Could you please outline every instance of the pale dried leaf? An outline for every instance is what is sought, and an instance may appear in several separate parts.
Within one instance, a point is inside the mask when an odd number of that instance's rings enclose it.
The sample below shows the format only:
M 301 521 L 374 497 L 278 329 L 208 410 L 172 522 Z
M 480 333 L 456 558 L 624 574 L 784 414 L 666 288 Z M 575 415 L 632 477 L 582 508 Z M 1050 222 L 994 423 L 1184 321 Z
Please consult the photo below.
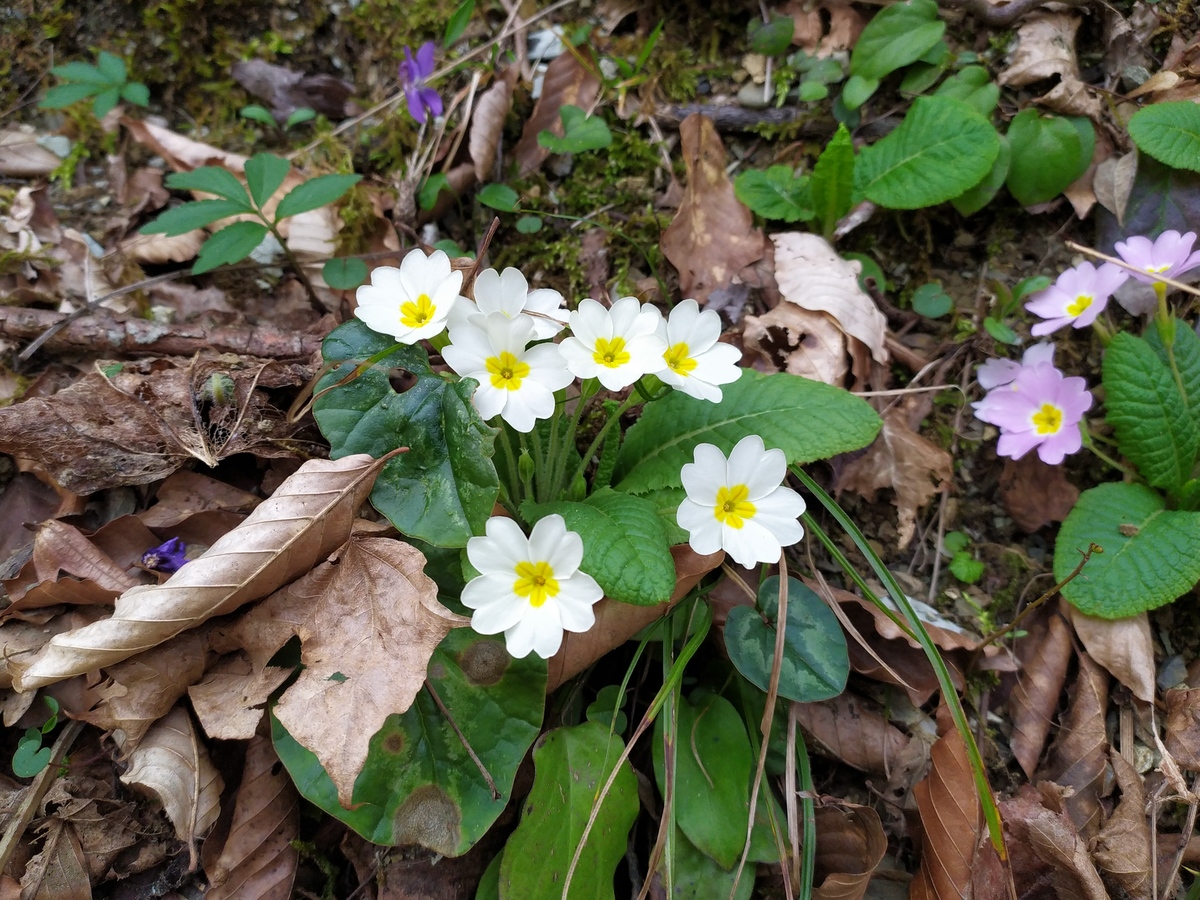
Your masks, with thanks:
M 12 683 L 12 666 L 25 658 L 29 658 L 51 640 L 55 634 L 82 627 L 94 621 L 101 613 L 97 607 L 87 607 L 56 616 L 45 624 L 36 624 L 14 619 L 0 623 L 0 688 L 9 688 Z
M 1062 467 L 1046 465 L 1034 454 L 1027 454 L 1018 460 L 1005 459 L 1000 478 L 1000 498 L 1009 514 L 1022 530 L 1031 533 L 1050 523 L 1063 521 L 1078 499 L 1079 491 L 1067 479 Z
M 161 586 L 139 586 L 119 597 L 112 618 L 56 637 L 13 680 L 19 690 L 31 689 L 115 663 L 166 640 L 216 615 L 226 614 L 281 587 L 309 569 L 347 540 L 357 509 L 366 498 L 384 461 L 360 453 L 337 461 L 311 460 L 290 477 L 235 530 L 225 535 L 198 558 L 186 564 Z
M 1180 767 L 1193 771 L 1200 771 L 1200 688 L 1180 688 L 1166 691 L 1164 697 L 1167 709 L 1165 747 L 1168 752 Z
M 753 227 L 753 215 L 736 197 L 733 185 L 725 171 L 726 151 L 712 120 L 699 113 L 693 113 L 680 124 L 680 144 L 687 172 L 687 184 L 682 203 L 660 242 L 663 253 L 678 271 L 682 294 L 704 305 L 712 291 L 729 287 L 740 271 L 763 257 L 765 241 L 760 230 Z
M 198 513 L 213 510 L 226 510 L 240 513 L 252 511 L 262 500 L 258 496 L 211 477 L 187 470 L 180 470 L 169 477 L 157 490 L 155 504 L 148 509 L 137 514 L 144 524 L 151 528 L 167 528 L 183 522 Z
M 42 847 L 38 854 L 30 861 L 21 880 L 21 900 L 91 900 L 92 894 L 87 865 L 79 839 L 71 825 L 60 819 L 52 818 L 46 824 Z
M 156 265 L 187 262 L 195 258 L 208 235 L 203 229 L 196 229 L 179 235 L 151 234 L 136 234 L 119 242 L 118 249 L 135 263 Z
M 818 807 L 815 811 L 817 836 L 816 867 L 813 896 L 814 900 L 862 900 L 872 876 L 887 851 L 887 840 L 878 813 L 870 807 L 847 803 L 836 807 Z
M 1070 610 L 1071 621 L 1075 631 L 1091 658 L 1131 691 L 1137 698 L 1146 702 L 1154 702 L 1156 672 L 1153 643 L 1147 613 L 1121 619 L 1104 619 L 1087 615 L 1072 606 Z
M 240 654 L 225 657 L 204 676 L 202 680 L 187 689 L 194 711 L 209 738 L 227 740 L 249 739 L 254 736 L 270 696 L 293 673 L 291 668 L 267 666 L 257 671 L 250 660 Z
M 513 65 L 505 69 L 490 88 L 479 97 L 472 118 L 468 140 L 468 152 L 473 164 L 476 179 L 483 184 L 492 179 L 492 172 L 500 147 L 505 121 L 513 106 L 513 90 L 519 74 L 519 66 Z
M 846 334 L 828 313 L 810 311 L 785 300 L 762 316 L 746 316 L 743 337 L 746 349 L 759 355 L 768 371 L 782 371 L 841 387 L 850 368 Z
M 1063 809 L 1081 836 L 1086 840 L 1095 834 L 1100 824 L 1100 797 L 1108 764 L 1108 747 L 1105 724 L 1108 695 L 1109 675 L 1084 652 L 1079 657 L 1079 671 L 1071 695 L 1070 704 L 1051 758 L 1050 767 L 1053 781 L 1070 795 L 1063 798 Z
M 932 765 L 928 776 L 914 787 L 913 791 L 923 831 L 920 868 L 911 885 L 910 900 L 946 900 L 967 896 L 972 874 L 972 863 L 982 827 L 981 807 L 964 741 L 956 729 L 952 728 L 935 743 L 931 750 Z
M 48 175 L 61 165 L 62 161 L 54 153 L 38 144 L 36 134 L 16 129 L 0 129 L 0 175 L 21 178 L 28 178 Z
M 1040 105 L 1066 116 L 1100 117 L 1104 110 L 1104 105 L 1091 87 L 1073 74 L 1064 74 L 1057 85 L 1035 101 Z M 1079 217 L 1083 217 L 1084 213 L 1079 213 L 1076 206 Z
M 178 838 L 188 844 L 194 869 L 196 862 L 195 841 L 204 835 L 216 821 L 220 811 L 219 802 L 224 783 L 209 757 L 184 707 L 177 706 L 166 716 L 154 724 L 139 747 L 128 755 L 128 767 L 121 779 L 123 783 L 145 789 L 158 797 L 174 827 Z
M 998 84 L 1020 87 L 1057 75 L 1078 78 L 1080 74 L 1075 51 L 1075 36 L 1081 21 L 1079 16 L 1060 12 L 1037 12 L 1025 18 L 1017 30 L 1017 44 L 1008 65 L 997 77 Z
M 1017 797 L 1000 803 L 1001 816 L 1005 826 L 1007 845 L 1012 855 L 1011 872 L 1015 879 L 1019 897 L 1035 896 L 1084 900 L 1111 900 L 1089 854 L 1086 841 L 1080 837 L 1071 821 L 1059 810 L 1045 807 L 1046 799 L 1027 785 Z
M 242 779 L 237 792 L 232 820 L 228 835 L 221 845 L 219 855 L 211 854 L 207 842 L 204 849 L 205 872 L 212 886 L 206 894 L 207 900 L 289 900 L 300 854 L 292 844 L 299 834 L 299 796 L 267 737 L 255 736 L 247 747 Z
M 1126 95 L 1127 99 L 1132 100 L 1151 93 L 1161 92 L 1173 89 L 1184 79 L 1177 73 L 1169 70 L 1161 70 Z
M 138 843 L 144 830 L 136 816 L 138 803 L 119 798 L 112 777 L 96 778 L 81 774 L 73 774 L 56 779 L 42 801 L 42 809 L 53 810 L 53 817 L 69 823 L 79 840 L 91 879 L 96 883 L 108 874 L 111 866 L 123 850 Z
M 899 767 L 906 759 L 910 738 L 890 723 L 867 701 L 847 692 L 827 701 L 796 704 L 798 723 L 823 753 L 854 768 L 873 773 L 883 774 Z
M 1093 189 L 1100 205 L 1116 216 L 1119 224 L 1123 224 L 1124 216 L 1132 190 L 1137 168 L 1137 153 L 1135 151 L 1119 157 L 1110 157 L 1099 164 L 1093 182 Z
M 123 592 L 139 583 L 75 527 L 56 520 L 48 520 L 39 527 L 35 535 L 32 557 L 15 577 L 3 583 L 11 602 L 0 614 L 3 618 L 22 610 L 44 608 L 60 604 L 83 605 L 108 605 Z
M 594 73 L 596 65 L 594 60 L 590 60 L 590 67 L 585 67 L 573 53 L 564 53 L 549 63 L 542 82 L 542 92 L 524 128 L 514 151 L 519 177 L 527 176 L 538 168 L 550 155 L 550 151 L 538 144 L 538 135 L 545 129 L 560 137 L 564 134 L 560 113 L 562 106 L 573 105 L 586 111 L 590 109 L 599 95 L 600 81 Z
M 1146 814 L 1146 797 L 1141 778 L 1133 766 L 1115 751 L 1110 751 L 1110 759 L 1121 793 L 1121 800 L 1111 816 L 1102 827 L 1091 846 L 1093 858 L 1098 867 L 1117 883 L 1131 900 L 1153 900 L 1151 833 Z
M 140 119 L 122 118 L 121 124 L 127 128 L 136 140 L 163 158 L 174 171 L 188 171 L 208 165 L 221 166 L 237 173 L 243 173 L 247 157 L 222 150 L 216 147 L 193 140 L 164 127 Z
M 1053 613 L 1038 618 L 1028 626 L 1028 633 L 1016 643 L 1016 653 L 1021 664 L 1017 672 L 1017 683 L 1010 696 L 1008 707 L 1013 723 L 1013 732 L 1010 742 L 1014 756 L 1027 777 L 1032 777 L 1050 732 L 1073 652 L 1070 627 L 1061 615 Z

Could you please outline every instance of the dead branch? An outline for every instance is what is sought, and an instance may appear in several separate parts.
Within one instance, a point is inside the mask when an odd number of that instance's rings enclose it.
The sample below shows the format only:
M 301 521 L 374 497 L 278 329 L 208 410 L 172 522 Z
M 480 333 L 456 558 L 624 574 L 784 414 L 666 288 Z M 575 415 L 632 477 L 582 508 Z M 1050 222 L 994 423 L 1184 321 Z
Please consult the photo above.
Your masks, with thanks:
M 1045 5 L 1048 0 L 1016 0 L 997 6 L 986 0 L 939 0 L 939 5 L 945 8 L 960 9 L 974 17 L 977 23 L 990 27 L 1007 27 L 1023 16 Z M 1087 4 L 1087 0 L 1061 0 L 1066 6 L 1083 6 Z

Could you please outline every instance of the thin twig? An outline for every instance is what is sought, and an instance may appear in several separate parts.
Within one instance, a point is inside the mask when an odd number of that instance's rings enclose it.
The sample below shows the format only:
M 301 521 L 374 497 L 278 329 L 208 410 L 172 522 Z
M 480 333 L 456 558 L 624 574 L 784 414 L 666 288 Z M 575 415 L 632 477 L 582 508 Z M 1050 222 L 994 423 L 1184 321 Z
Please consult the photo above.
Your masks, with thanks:
M 42 799 L 58 776 L 63 759 L 84 727 L 83 721 L 72 720 L 67 723 L 54 743 L 49 763 L 36 777 L 29 787 L 16 814 L 9 822 L 0 843 L 0 872 L 5 871 L 23 835 L 34 817 Z
M 1193 780 L 1188 808 L 1184 825 L 1180 838 L 1180 845 L 1176 852 L 1167 876 L 1165 880 L 1161 900 L 1168 900 L 1171 895 L 1171 888 L 1178 876 L 1189 839 L 1192 834 L 1196 824 L 1198 806 L 1200 806 L 1200 773 Z
M 463 733 L 429 681 L 426 679 L 424 686 L 459 739 L 463 747 L 478 769 L 491 791 L 493 800 L 499 800 L 502 796 L 488 770 L 473 749 Z
M 1122 259 L 1105 254 L 1073 241 L 1068 240 L 1064 243 L 1068 248 L 1105 261 L 1113 264 L 1132 273 L 1145 276 L 1181 291 L 1200 297 L 1200 290 L 1184 283 L 1158 274 L 1145 271 L 1129 264 Z

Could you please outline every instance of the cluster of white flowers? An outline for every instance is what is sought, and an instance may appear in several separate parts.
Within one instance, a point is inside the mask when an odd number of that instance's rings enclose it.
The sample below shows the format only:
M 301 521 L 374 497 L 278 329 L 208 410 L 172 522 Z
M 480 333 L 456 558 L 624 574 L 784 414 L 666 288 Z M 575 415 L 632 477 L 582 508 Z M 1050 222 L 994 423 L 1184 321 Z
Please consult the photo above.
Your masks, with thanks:
M 579 379 L 595 379 L 609 391 L 620 391 L 648 374 L 694 398 L 716 403 L 722 400 L 721 386 L 738 380 L 740 351 L 720 340 L 720 316 L 689 298 L 676 305 L 666 319 L 657 308 L 629 296 L 608 306 L 586 298 L 569 314 L 559 291 L 532 290 L 518 269 L 485 270 L 475 278 L 472 300 L 460 295 L 463 278 L 443 251 L 407 253 L 400 266 L 375 268 L 371 283 L 358 288 L 356 315 L 372 329 L 409 345 L 449 330 L 449 342 L 442 350 L 443 359 L 457 374 L 479 382 L 472 401 L 484 419 L 499 416 L 515 430 L 526 433 L 556 412 L 555 392 Z M 481 634 L 504 633 L 509 653 L 518 658 L 533 652 L 547 658 L 559 650 L 564 631 L 583 632 L 594 624 L 593 605 L 603 594 L 593 577 L 579 570 L 584 544 L 558 514 L 538 520 L 527 539 L 517 522 L 499 516 L 488 519 L 485 535 L 469 539 L 467 557 L 481 574 L 464 587 L 462 602 L 474 611 L 472 627 Z M 699 444 L 680 474 L 687 496 L 678 509 L 677 522 L 689 532 L 691 547 L 703 555 L 723 550 L 742 566 L 778 561 L 782 548 L 798 541 L 804 533 L 796 518 L 806 510 L 802 498 L 781 484 L 787 469 L 783 451 L 766 448 L 760 436 L 743 437 L 727 458 L 716 445 Z M 554 343 L 566 326 L 571 335 Z

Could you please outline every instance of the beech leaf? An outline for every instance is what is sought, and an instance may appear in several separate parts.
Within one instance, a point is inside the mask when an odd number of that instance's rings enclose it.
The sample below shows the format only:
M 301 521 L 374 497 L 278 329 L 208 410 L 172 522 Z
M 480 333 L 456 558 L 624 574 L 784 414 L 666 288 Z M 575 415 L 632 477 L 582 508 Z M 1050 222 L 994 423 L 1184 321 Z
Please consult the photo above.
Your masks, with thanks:
M 347 540 L 357 508 L 363 503 L 387 457 L 377 460 L 363 453 L 336 461 L 314 460 L 305 463 L 242 523 L 160 585 L 134 587 L 118 597 L 113 617 L 57 636 L 32 660 L 13 668 L 15 688 L 26 691 L 119 662 L 218 615 L 223 615 L 270 593 L 304 573 Z
M 910 887 L 910 900 L 930 900 L 968 896 L 972 875 L 972 863 L 982 824 L 979 801 L 965 744 L 960 734 L 952 728 L 931 747 L 931 769 L 929 775 L 912 789 L 923 829 L 921 866 Z
M 513 105 L 513 90 L 519 74 L 519 67 L 514 65 L 508 67 L 490 88 L 481 95 L 475 107 L 468 138 L 468 152 L 473 164 L 476 179 L 483 184 L 490 180 L 502 137 L 505 120 Z
M 517 163 L 519 177 L 525 177 L 537 169 L 551 155 L 551 150 L 538 144 L 539 135 L 547 130 L 560 138 L 564 132 L 559 112 L 565 104 L 585 109 L 591 108 L 599 93 L 600 81 L 594 73 L 596 69 L 594 60 L 589 60 L 591 66 L 586 66 L 579 60 L 577 52 L 561 54 L 549 64 L 542 83 L 542 93 L 525 125 L 520 139 L 513 152 Z

